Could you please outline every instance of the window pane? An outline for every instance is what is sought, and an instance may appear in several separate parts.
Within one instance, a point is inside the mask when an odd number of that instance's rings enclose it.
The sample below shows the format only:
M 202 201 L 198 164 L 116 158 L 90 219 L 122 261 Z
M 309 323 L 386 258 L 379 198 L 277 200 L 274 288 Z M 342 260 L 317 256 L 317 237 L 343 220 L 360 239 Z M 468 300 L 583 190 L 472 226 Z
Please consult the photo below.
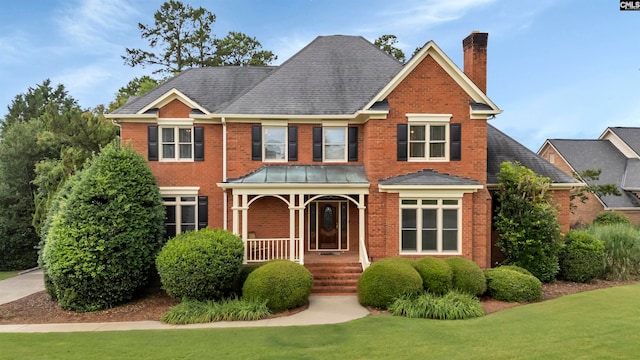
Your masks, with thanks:
M 417 225 L 416 216 L 417 218 L 417 210 L 415 209 L 402 209 L 402 229 L 416 229 Z
M 324 128 L 324 156 L 325 160 L 345 160 L 345 128 Z
M 425 205 L 436 205 L 438 204 L 438 200 L 422 200 L 422 204 Z
M 457 229 L 457 224 L 458 224 L 457 220 L 458 210 L 445 210 L 447 209 L 443 210 L 443 228 L 446 229 Z
M 174 197 L 162 197 L 162 201 L 165 202 L 175 202 L 176 200 L 176 198 Z
M 345 141 L 345 129 L 343 128 L 325 128 L 324 131 L 324 140 L 325 144 L 340 144 L 344 145 Z
M 166 212 L 165 219 L 165 223 L 168 224 L 175 224 L 176 220 L 175 213 L 176 208 L 175 205 L 168 205 L 170 206 L 165 206 L 165 214 Z
M 434 141 L 439 140 L 445 141 L 445 126 L 430 126 L 430 140 Z
M 419 140 L 423 141 L 426 139 L 425 136 L 425 127 L 426 126 L 423 125 L 419 126 L 410 126 L 410 140 L 412 141 Z
M 190 143 L 192 142 L 191 138 L 192 130 L 189 128 L 180 128 L 179 131 L 179 141 L 182 143 Z
M 345 149 L 344 145 L 326 145 L 325 148 L 325 159 L 328 160 L 344 160 L 345 158 Z
M 437 227 L 437 210 L 435 209 L 424 209 L 423 212 L 423 226 L 422 224 L 423 229 L 436 229 Z
M 445 251 L 457 251 L 457 237 L 458 231 L 456 230 L 443 230 L 442 235 L 443 239 L 443 243 L 442 250 Z
M 425 144 L 423 143 L 410 143 L 410 145 L 409 149 L 410 153 L 409 156 L 412 157 L 421 157 L 421 158 L 425 157 Z
M 310 225 L 310 231 L 316 231 L 316 207 L 317 203 L 312 203 L 310 206 L 309 210 L 310 212 L 310 222 L 309 227 Z
M 422 233 L 422 250 L 425 251 L 437 251 L 437 230 L 423 230 Z
M 401 203 L 405 205 L 417 205 L 417 200 L 402 200 L 402 202 Z
M 416 232 L 417 234 L 416 230 L 403 230 L 402 233 L 402 249 L 403 251 L 407 250 L 411 250 L 416 251 L 417 249 Z
M 175 158 L 175 145 L 169 144 L 163 144 L 162 148 L 163 150 L 163 158 Z
M 431 143 L 430 146 L 430 157 L 433 158 L 441 158 L 445 157 L 445 144 L 443 143 Z
M 187 206 L 182 206 L 181 209 L 181 222 L 183 226 L 186 224 L 195 224 L 195 206 L 191 205 Z
M 458 200 L 443 200 L 443 205 L 458 205 Z
M 174 142 L 174 129 L 172 128 L 162 128 L 162 141 L 165 142 Z
M 188 159 L 192 157 L 192 145 L 190 144 L 181 144 L 180 147 L 180 158 L 184 159 Z
M 169 239 L 175 237 L 176 235 L 176 225 L 166 225 L 165 228 L 165 239 Z
M 196 201 L 195 197 L 181 197 L 180 200 L 184 202 L 194 202 Z
M 265 159 L 272 160 L 281 160 L 285 159 L 286 128 L 264 128 L 264 133 Z
M 195 224 L 191 224 L 185 225 L 184 223 L 181 227 L 181 232 L 183 232 L 195 230 Z

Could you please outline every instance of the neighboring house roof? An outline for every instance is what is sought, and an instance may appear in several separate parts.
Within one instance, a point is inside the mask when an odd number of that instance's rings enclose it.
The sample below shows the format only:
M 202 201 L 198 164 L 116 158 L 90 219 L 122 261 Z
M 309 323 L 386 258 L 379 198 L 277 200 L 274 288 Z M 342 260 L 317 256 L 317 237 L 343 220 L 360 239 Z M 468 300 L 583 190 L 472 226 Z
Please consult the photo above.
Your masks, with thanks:
M 640 155 L 640 128 L 636 127 L 609 127 L 608 129 L 621 139 L 624 143 L 632 149 L 636 154 L 636 156 Z
M 431 169 L 424 169 L 416 172 L 384 179 L 379 181 L 379 184 L 384 185 L 446 185 L 450 186 L 463 185 L 481 185 L 478 181 L 469 178 L 465 178 L 448 174 L 440 173 Z
M 503 162 L 517 162 L 533 171 L 538 175 L 550 178 L 553 183 L 562 184 L 574 184 L 578 185 L 580 182 L 565 173 L 538 155 L 504 133 L 489 124 L 487 127 L 487 184 L 498 184 L 497 176 L 500 171 L 500 167 Z
M 636 196 L 632 193 L 624 190 L 623 185 L 626 174 L 633 175 L 639 173 L 640 168 L 635 158 L 630 161 L 608 140 L 582 140 L 560 139 L 550 139 L 549 142 L 569 165 L 572 169 L 578 173 L 588 170 L 602 170 L 598 181 L 585 179 L 586 183 L 592 185 L 615 184 L 622 194 L 621 196 L 609 195 L 600 197 L 600 199 L 607 208 L 630 208 L 640 206 L 640 202 Z M 634 186 L 638 185 L 638 181 L 629 178 L 628 183 Z
M 237 184 L 241 183 L 248 184 L 270 184 L 274 183 L 281 184 L 285 183 L 296 184 L 369 184 L 363 165 L 266 165 L 259 168 L 255 171 L 239 178 L 229 179 L 227 183 Z

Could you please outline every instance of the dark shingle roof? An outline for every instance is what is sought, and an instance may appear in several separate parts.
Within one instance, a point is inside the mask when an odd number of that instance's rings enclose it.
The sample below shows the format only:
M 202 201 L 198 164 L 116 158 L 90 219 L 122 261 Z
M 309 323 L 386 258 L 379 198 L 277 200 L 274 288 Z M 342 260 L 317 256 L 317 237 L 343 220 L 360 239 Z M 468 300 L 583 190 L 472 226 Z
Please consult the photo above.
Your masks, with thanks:
M 640 203 L 635 195 L 629 192 L 624 191 L 621 187 L 627 167 L 628 160 L 609 140 L 580 140 L 550 139 L 549 141 L 575 171 L 579 173 L 590 169 L 595 170 L 599 169 L 602 171 L 598 181 L 584 179 L 589 184 L 616 184 L 622 196 L 609 195 L 600 197 L 601 201 L 609 208 L 616 208 L 635 207 L 640 206 Z M 630 171 L 634 172 L 638 169 L 633 161 Z
M 123 106 L 112 113 L 115 114 L 135 114 L 170 90 L 175 89 L 181 92 L 210 112 L 216 112 L 223 108 L 231 101 L 259 82 L 276 69 L 275 67 L 268 67 L 248 66 L 246 67 L 209 67 L 189 69 L 170 79 L 144 95 L 128 102 Z
M 233 179 L 229 179 L 227 183 L 242 183 L 261 184 L 280 183 L 301 184 L 305 183 L 322 184 L 369 184 L 363 165 L 266 165 L 259 168 L 253 172 L 241 177 Z
M 361 109 L 402 69 L 402 64 L 360 36 L 320 36 L 291 58 L 281 65 L 279 69 L 220 112 L 234 114 L 281 114 L 304 115 L 352 114 Z
M 631 191 L 640 191 L 640 159 L 632 158 L 627 160 L 625 172 L 622 180 L 621 187 L 626 190 Z
M 379 181 L 379 184 L 386 185 L 444 185 L 448 186 L 463 185 L 481 185 L 478 181 L 469 178 L 465 178 L 442 173 L 436 171 L 431 169 L 424 169 L 416 172 L 384 179 Z
M 636 127 L 610 127 L 609 129 L 613 132 L 631 148 L 636 154 L 640 155 L 640 128 Z
M 491 125 L 487 125 L 487 184 L 498 184 L 497 175 L 499 173 L 501 164 L 506 161 L 511 162 L 517 161 L 524 166 L 532 170 L 538 175 L 550 178 L 553 183 L 578 183 L 580 182 L 568 175 L 512 138 L 497 129 Z

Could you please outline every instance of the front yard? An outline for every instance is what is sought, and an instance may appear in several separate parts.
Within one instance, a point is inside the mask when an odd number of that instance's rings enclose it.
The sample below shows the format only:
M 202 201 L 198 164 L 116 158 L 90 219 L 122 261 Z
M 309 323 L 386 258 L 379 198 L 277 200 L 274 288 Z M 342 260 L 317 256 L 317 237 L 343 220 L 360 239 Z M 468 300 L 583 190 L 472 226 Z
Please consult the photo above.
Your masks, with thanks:
M 461 321 L 442 321 L 375 315 L 345 324 L 302 327 L 143 331 L 84 333 L 0 334 L 3 359 L 119 359 L 126 358 L 149 359 L 206 358 L 239 359 L 279 359 L 286 358 L 341 359 L 460 358 L 488 359 L 591 358 L 635 358 L 640 351 L 640 308 L 637 303 L 640 296 L 640 284 L 580 293 L 548 301 L 517 307 L 479 318 Z

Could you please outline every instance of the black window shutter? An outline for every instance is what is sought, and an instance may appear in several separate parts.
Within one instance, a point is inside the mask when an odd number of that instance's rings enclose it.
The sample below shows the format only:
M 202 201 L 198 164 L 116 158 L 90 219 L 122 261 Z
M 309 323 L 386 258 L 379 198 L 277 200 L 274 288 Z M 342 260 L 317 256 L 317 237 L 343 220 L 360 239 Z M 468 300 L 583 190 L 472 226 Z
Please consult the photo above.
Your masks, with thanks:
M 208 225 L 208 196 L 198 196 L 198 229 L 202 229 L 207 227 Z
M 297 126 L 288 126 L 288 161 L 298 161 L 298 131 Z
M 159 148 L 158 139 L 158 126 L 148 126 L 148 161 L 158 161 L 158 152 Z
M 461 161 L 461 124 L 457 123 L 455 124 L 450 124 L 450 161 Z
M 348 161 L 358 161 L 358 128 L 356 127 L 349 127 L 348 130 Z
M 194 126 L 194 161 L 204 161 L 204 127 L 200 126 Z
M 313 161 L 322 161 L 322 139 L 323 141 L 322 127 L 313 127 Z
M 262 142 L 261 138 L 262 132 L 261 125 L 252 125 L 252 160 L 257 161 L 262 161 Z
M 397 124 L 397 161 L 407 161 L 408 159 L 407 151 L 408 151 L 408 124 Z

